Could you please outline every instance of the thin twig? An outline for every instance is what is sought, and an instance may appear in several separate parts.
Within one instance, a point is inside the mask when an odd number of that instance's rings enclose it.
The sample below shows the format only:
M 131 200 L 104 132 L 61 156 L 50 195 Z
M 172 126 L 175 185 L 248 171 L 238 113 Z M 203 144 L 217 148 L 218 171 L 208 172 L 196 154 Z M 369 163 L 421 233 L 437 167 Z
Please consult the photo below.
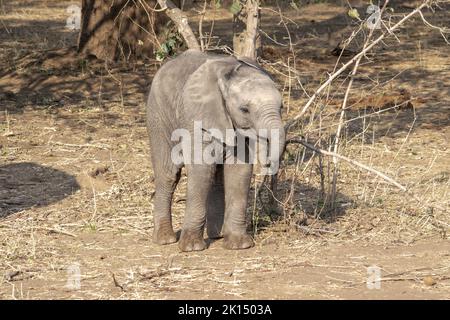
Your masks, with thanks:
M 380 177 L 399 188 L 401 190 L 405 192 L 407 191 L 407 188 L 393 179 L 381 172 L 368 166 L 357 161 L 336 153 L 331 151 L 327 151 L 323 149 L 318 148 L 308 143 L 302 139 L 298 137 L 294 137 L 286 140 L 286 144 L 293 143 L 301 144 L 309 149 L 310 149 L 319 154 L 338 158 L 345 161 L 350 163 L 356 166 L 364 169 L 370 172 L 375 174 Z
M 342 104 L 341 111 L 339 119 L 339 123 L 337 129 L 333 149 L 337 155 L 339 149 L 339 145 L 342 128 L 344 123 L 344 119 L 347 107 L 347 103 L 349 98 L 351 89 L 353 85 L 354 79 L 363 56 L 362 54 L 355 62 L 355 64 L 351 73 L 350 78 L 344 97 Z M 332 186 L 331 199 L 331 203 L 333 207 L 335 206 L 336 192 L 337 185 L 338 167 L 338 159 L 335 157 L 333 157 L 333 162 L 334 166 L 333 171 Z M 368 45 L 373 35 L 374 29 L 372 28 L 363 46 L 363 51 Z M 389 0 L 386 0 L 384 5 L 380 12 L 380 19 L 385 9 L 389 2 Z
M 203 31 L 203 22 L 205 17 L 207 4 L 207 0 L 204 1 L 204 2 L 202 11 L 199 12 L 200 16 L 198 28 L 199 33 L 200 45 L 202 51 L 205 51 L 206 49 L 204 42 Z
M 399 27 L 422 9 L 431 3 L 431 0 L 425 0 L 422 4 L 405 16 L 398 22 L 381 35 L 376 39 L 369 45 L 346 63 L 338 70 L 334 73 L 329 76 L 328 80 L 323 83 L 315 92 L 308 101 L 301 111 L 285 125 L 285 129 L 288 130 L 296 124 L 303 116 L 321 92 L 333 81 L 350 66 L 363 56 L 374 47 L 379 43 L 388 35 L 389 35 L 399 28 Z
M 381 172 L 375 169 L 357 161 L 336 153 L 322 149 L 316 147 L 308 143 L 300 137 L 293 137 L 286 140 L 286 145 L 293 143 L 300 144 L 315 152 L 319 154 L 338 158 L 370 172 L 380 177 L 398 188 L 402 191 L 408 194 L 419 203 L 422 203 L 422 200 L 407 188 L 392 178 Z M 439 209 L 444 212 L 447 212 L 447 209 L 439 205 L 434 204 L 433 206 Z M 439 224 L 444 225 L 446 224 L 436 220 Z

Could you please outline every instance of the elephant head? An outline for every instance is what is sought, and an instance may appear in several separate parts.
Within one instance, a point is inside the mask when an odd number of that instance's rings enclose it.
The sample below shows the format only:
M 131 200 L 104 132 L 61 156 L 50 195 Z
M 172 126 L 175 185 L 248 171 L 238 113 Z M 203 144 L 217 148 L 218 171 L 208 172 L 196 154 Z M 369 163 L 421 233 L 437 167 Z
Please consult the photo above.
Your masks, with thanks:
M 224 133 L 227 129 L 240 130 L 253 130 L 259 139 L 266 140 L 270 149 L 276 148 L 279 152 L 264 152 L 271 155 L 266 160 L 265 165 L 279 161 L 279 154 L 284 150 L 285 136 L 284 126 L 281 119 L 282 97 L 271 78 L 256 62 L 239 60 L 234 57 L 208 59 L 199 69 L 192 74 L 184 89 L 185 95 L 183 99 L 184 103 L 195 104 L 195 111 L 193 115 L 193 120 L 201 120 L 206 129 L 215 128 Z

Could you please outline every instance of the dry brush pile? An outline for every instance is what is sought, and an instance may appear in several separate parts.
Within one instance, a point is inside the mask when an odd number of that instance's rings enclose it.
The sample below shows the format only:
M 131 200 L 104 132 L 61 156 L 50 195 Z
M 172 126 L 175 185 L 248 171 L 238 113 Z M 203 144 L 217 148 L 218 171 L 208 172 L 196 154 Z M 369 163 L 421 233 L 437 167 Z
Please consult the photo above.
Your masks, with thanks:
M 378 70 L 389 67 L 389 59 L 403 59 L 395 54 L 396 50 L 403 50 L 404 34 L 412 20 L 420 20 L 431 30 L 442 36 L 441 40 L 448 45 L 449 28 L 432 25 L 425 17 L 422 11 L 440 9 L 444 2 L 422 1 L 414 8 L 407 12 L 395 13 L 387 0 L 379 10 L 375 28 L 367 28 L 371 18 L 361 19 L 356 9 L 350 8 L 347 14 L 353 18 L 353 26 L 332 51 L 338 57 L 333 69 L 327 71 L 315 89 L 311 90 L 301 72 L 302 57 L 297 54 L 298 50 L 292 40 L 287 25 L 294 22 L 279 11 L 280 24 L 286 27 L 286 55 L 278 61 L 262 61 L 284 84 L 288 143 L 283 160 L 283 168 L 276 179 L 265 179 L 255 187 L 266 191 L 266 199 L 259 204 L 270 215 L 281 215 L 283 222 L 304 233 L 316 235 L 336 240 L 374 240 L 379 243 L 395 241 L 409 243 L 437 234 L 446 239 L 449 228 L 448 201 L 449 180 L 446 141 L 441 141 L 442 150 L 427 150 L 427 135 L 416 131 L 423 113 L 422 108 L 433 108 L 423 101 L 427 94 L 413 91 L 413 83 L 418 80 L 411 78 L 411 84 L 398 82 L 397 76 L 381 75 Z M 425 153 L 433 152 L 433 156 L 425 161 L 417 161 L 416 153 L 411 151 L 418 143 Z M 448 63 L 444 63 L 443 69 L 448 71 Z M 441 164 L 441 168 L 434 168 L 437 162 Z

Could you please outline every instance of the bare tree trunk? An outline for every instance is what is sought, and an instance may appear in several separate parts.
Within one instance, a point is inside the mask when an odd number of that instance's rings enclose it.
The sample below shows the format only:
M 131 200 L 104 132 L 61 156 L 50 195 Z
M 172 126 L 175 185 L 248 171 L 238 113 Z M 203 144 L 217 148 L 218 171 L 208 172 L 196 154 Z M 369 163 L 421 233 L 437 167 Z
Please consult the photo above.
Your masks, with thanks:
M 259 33 L 260 21 L 260 10 L 259 8 L 260 0 L 246 0 L 245 5 L 240 12 L 234 15 L 233 20 L 233 48 L 236 56 L 241 57 L 246 57 L 256 59 L 261 50 L 261 38 Z
M 168 20 L 166 16 L 152 10 L 156 5 L 157 1 L 153 0 L 132 1 L 126 0 L 82 0 L 82 19 L 81 28 L 78 45 L 78 51 L 83 54 L 87 55 L 91 55 L 104 60 L 116 60 L 119 58 L 129 59 L 131 57 L 143 58 L 141 57 L 153 57 L 154 47 L 159 45 L 158 35 Z M 175 0 L 178 5 L 180 0 Z
M 194 33 L 189 25 L 188 20 L 185 14 L 180 10 L 179 6 L 177 6 L 170 0 L 157 0 L 162 9 L 165 9 L 166 14 L 176 25 L 180 34 L 181 34 L 185 41 L 188 48 L 192 49 L 201 50 L 201 48 Z

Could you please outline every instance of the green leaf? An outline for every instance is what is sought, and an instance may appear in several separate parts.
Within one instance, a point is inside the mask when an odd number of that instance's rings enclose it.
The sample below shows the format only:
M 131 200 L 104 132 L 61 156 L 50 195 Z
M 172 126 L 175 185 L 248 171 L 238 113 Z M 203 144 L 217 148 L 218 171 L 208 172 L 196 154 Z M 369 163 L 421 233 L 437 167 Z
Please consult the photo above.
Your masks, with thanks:
M 293 0 L 290 2 L 290 6 L 296 10 L 297 10 L 298 12 L 299 8 L 297 4 L 294 0 Z
M 159 51 L 156 53 L 156 59 L 157 61 L 162 62 L 165 58 L 164 54 Z
M 351 18 L 360 20 L 360 17 L 358 12 L 357 9 L 350 9 L 348 12 L 348 14 Z
M 161 46 L 162 52 L 166 54 L 169 54 L 170 50 L 170 49 L 167 44 L 168 43 L 163 43 Z
M 160 48 L 156 53 L 156 60 L 160 62 L 164 60 L 169 54 L 168 48 L 166 43 L 163 43 Z
M 174 38 L 170 38 L 169 40 L 168 38 L 167 45 L 170 49 L 171 49 L 175 48 L 176 44 L 176 39 Z
M 242 9 L 242 6 L 239 1 L 234 1 L 232 5 L 230 6 L 229 10 L 233 15 L 237 15 Z

